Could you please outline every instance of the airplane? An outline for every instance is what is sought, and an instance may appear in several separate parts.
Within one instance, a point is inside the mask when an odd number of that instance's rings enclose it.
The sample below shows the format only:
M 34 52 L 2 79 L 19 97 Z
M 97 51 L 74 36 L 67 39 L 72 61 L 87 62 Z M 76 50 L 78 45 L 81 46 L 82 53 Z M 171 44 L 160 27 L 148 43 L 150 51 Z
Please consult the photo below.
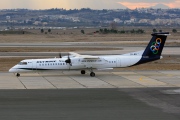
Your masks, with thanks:
M 85 55 L 81 55 L 77 53 L 71 52 L 67 55 L 69 56 L 63 56 L 62 58 L 61 53 L 59 58 L 38 59 L 29 59 L 23 60 L 9 70 L 10 73 L 16 73 L 16 76 L 19 77 L 21 73 L 26 72 L 55 71 L 53 70 L 59 71 L 80 70 L 82 74 L 86 74 L 87 69 L 88 70 L 90 71 L 90 75 L 91 77 L 95 77 L 95 72 L 93 72 L 95 69 L 100 70 L 110 70 L 114 68 L 124 67 L 128 67 L 137 65 L 157 60 L 164 58 L 161 55 L 167 36 L 170 35 L 169 32 L 162 32 L 160 33 L 151 33 L 152 37 L 149 43 L 145 49 L 145 50 L 138 51 L 120 55 L 105 55 L 99 56 Z

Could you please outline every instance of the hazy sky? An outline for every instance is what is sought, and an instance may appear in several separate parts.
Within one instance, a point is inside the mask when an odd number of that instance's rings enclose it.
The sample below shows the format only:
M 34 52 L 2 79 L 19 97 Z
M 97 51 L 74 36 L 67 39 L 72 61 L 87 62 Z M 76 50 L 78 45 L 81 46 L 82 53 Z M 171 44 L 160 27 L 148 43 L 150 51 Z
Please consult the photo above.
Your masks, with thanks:
M 72 9 L 76 8 L 78 9 L 83 8 L 102 9 L 117 9 L 124 8 L 128 7 L 128 8 L 132 9 L 136 8 L 149 7 L 159 4 L 164 4 L 170 7 L 171 8 L 180 8 L 180 0 L 0 0 L 0 9 L 4 9 L 19 8 L 37 9 L 41 9 L 58 8 Z M 125 6 L 127 7 L 124 7 Z

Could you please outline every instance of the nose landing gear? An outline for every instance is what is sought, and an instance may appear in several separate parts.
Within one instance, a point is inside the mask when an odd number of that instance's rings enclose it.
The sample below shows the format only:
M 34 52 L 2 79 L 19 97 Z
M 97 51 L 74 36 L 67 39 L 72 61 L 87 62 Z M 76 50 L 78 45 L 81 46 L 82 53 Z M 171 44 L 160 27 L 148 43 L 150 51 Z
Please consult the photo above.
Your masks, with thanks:
M 15 75 L 18 77 L 20 77 L 20 74 L 18 73 Z

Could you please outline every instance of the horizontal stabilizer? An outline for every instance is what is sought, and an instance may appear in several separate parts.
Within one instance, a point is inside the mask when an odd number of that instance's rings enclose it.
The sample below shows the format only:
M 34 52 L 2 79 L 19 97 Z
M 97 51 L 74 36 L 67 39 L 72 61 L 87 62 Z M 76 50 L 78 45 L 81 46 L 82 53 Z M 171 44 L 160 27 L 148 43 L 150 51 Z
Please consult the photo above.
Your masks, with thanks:
M 162 32 L 160 33 L 153 33 L 152 36 L 167 36 L 172 35 L 168 33 L 170 32 Z

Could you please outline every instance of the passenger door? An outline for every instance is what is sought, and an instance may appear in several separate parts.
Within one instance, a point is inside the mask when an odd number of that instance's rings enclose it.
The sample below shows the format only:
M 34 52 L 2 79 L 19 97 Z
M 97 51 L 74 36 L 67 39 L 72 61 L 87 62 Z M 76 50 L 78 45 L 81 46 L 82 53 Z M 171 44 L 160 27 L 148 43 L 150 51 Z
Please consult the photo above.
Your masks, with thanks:
M 121 60 L 122 59 L 118 58 L 116 60 L 116 67 L 121 67 Z
M 32 66 L 32 70 L 37 70 L 37 65 L 36 61 L 32 60 L 32 64 L 31 62 Z

